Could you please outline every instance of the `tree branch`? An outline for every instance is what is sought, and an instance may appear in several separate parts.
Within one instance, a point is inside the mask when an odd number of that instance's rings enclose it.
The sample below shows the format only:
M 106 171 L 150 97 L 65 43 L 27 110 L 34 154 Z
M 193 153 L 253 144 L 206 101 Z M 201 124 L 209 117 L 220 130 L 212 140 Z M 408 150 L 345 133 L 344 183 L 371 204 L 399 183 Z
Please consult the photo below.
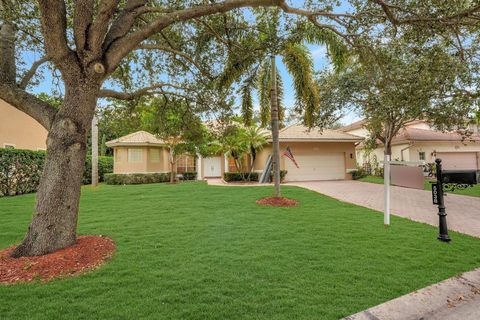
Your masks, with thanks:
M 202 5 L 180 10 L 163 15 L 157 19 L 148 24 L 144 27 L 113 42 L 105 54 L 108 72 L 112 72 L 124 57 L 138 46 L 142 41 L 159 32 L 165 28 L 177 22 L 193 19 L 212 14 L 226 12 L 235 9 L 245 7 L 274 6 L 279 4 L 282 0 L 227 0 L 223 2 Z
M 41 13 L 42 26 L 46 51 L 48 55 L 62 71 L 65 71 L 72 67 L 71 58 L 75 55 L 68 45 L 66 33 L 67 26 L 66 13 L 66 7 L 63 0 L 45 0 L 43 1 L 39 1 L 39 6 Z
M 160 45 L 150 44 L 143 44 L 138 47 L 138 49 L 151 50 L 158 50 L 167 52 L 180 56 L 196 67 L 199 70 L 202 75 L 212 80 L 212 76 L 198 63 L 192 58 L 188 55 L 183 52 L 182 52 L 171 47 L 164 46 Z
M 40 66 L 46 62 L 49 61 L 49 57 L 44 57 L 34 62 L 31 67 L 25 74 L 22 79 L 19 85 L 19 88 L 24 89 L 24 91 Z
M 94 0 L 76 0 L 75 3 L 73 21 L 73 26 L 74 38 L 77 51 L 81 56 L 86 46 L 89 28 L 93 20 Z
M 0 98 L 7 102 L 19 110 L 29 115 L 41 124 L 45 129 L 50 130 L 51 125 L 57 112 L 56 109 L 46 102 L 41 100 L 35 96 L 30 94 L 14 85 L 0 84 Z
M 138 98 L 142 96 L 146 96 L 158 94 L 165 94 L 178 96 L 187 98 L 189 96 L 173 91 L 166 91 L 161 88 L 170 87 L 176 89 L 187 91 L 196 92 L 195 90 L 190 88 L 172 84 L 164 83 L 160 83 L 155 85 L 154 85 L 137 90 L 133 92 L 122 92 L 116 91 L 112 89 L 104 89 L 100 90 L 99 97 L 106 98 L 112 98 L 122 100 L 133 100 Z
M 91 28 L 91 32 L 88 40 L 90 49 L 98 55 L 101 51 L 103 40 L 107 32 L 110 20 L 113 16 L 119 4 L 119 0 L 101 0 L 98 8 L 98 12 L 94 21 Z

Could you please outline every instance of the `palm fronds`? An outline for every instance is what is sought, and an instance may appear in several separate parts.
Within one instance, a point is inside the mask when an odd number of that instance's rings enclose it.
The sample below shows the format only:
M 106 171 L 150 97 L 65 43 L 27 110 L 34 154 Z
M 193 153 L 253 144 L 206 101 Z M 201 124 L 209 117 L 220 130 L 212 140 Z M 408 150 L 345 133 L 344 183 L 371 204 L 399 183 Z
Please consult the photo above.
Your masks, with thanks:
M 252 125 L 253 117 L 253 102 L 251 92 L 252 89 L 250 85 L 247 84 L 243 86 L 241 90 L 242 94 L 242 100 L 241 113 L 243 118 L 243 122 L 245 126 L 250 126 Z
M 314 123 L 313 119 L 316 112 L 319 109 L 320 101 L 318 89 L 313 77 L 313 63 L 311 55 L 305 45 L 300 44 L 288 43 L 283 50 L 283 61 L 293 78 L 295 92 L 297 104 L 304 106 L 305 110 L 304 116 L 306 125 L 311 127 Z

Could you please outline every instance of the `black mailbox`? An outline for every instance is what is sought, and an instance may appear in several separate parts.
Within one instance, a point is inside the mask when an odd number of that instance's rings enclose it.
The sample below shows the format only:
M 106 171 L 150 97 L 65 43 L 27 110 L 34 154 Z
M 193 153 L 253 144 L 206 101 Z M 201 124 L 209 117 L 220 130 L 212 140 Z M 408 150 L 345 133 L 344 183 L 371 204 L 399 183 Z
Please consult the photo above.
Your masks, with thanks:
M 442 173 L 443 183 L 467 184 L 470 185 L 477 184 L 478 182 L 477 176 L 478 174 L 476 170 L 443 170 Z

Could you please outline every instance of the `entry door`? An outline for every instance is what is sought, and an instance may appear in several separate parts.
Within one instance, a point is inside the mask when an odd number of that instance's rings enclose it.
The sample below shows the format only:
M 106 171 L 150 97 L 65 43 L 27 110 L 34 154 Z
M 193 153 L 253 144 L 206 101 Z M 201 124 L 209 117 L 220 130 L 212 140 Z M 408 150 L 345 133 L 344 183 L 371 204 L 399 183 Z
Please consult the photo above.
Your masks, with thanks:
M 207 157 L 209 158 L 204 158 L 204 177 L 208 178 L 209 177 L 221 177 L 221 170 L 222 158 L 220 157 Z

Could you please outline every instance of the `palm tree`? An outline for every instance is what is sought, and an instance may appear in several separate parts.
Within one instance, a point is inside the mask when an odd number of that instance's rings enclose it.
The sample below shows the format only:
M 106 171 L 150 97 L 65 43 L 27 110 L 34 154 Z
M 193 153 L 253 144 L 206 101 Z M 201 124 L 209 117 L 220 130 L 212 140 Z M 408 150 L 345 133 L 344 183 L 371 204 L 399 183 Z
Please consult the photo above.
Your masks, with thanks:
M 262 150 L 263 146 L 267 143 L 268 133 L 263 129 L 256 126 L 250 126 L 245 129 L 244 138 L 248 146 L 249 162 L 249 166 L 248 170 L 250 174 L 253 170 L 254 163 L 257 155 L 257 152 Z
M 319 111 L 320 105 L 319 91 L 314 80 L 313 59 L 304 42 L 326 45 L 329 54 L 336 66 L 341 66 L 347 57 L 346 47 L 332 31 L 315 27 L 309 23 L 298 23 L 295 29 L 286 36 L 282 37 L 279 32 L 280 20 L 280 12 L 276 9 L 268 9 L 267 14 L 258 17 L 259 23 L 254 35 L 250 34 L 240 36 L 239 43 L 234 50 L 230 50 L 227 62 L 223 73 L 218 81 L 221 88 L 231 87 L 235 83 L 239 83 L 241 87 L 242 101 L 242 113 L 245 125 L 251 125 L 253 112 L 252 90 L 257 90 L 260 107 L 261 127 L 266 128 L 270 120 L 273 149 L 272 162 L 274 174 L 275 192 L 276 197 L 280 197 L 280 167 L 279 128 L 283 119 L 284 109 L 282 103 L 283 91 L 281 78 L 276 67 L 276 57 L 281 56 L 282 60 L 293 79 L 296 99 L 296 108 L 303 111 L 304 123 L 311 128 L 314 123 L 314 115 Z

